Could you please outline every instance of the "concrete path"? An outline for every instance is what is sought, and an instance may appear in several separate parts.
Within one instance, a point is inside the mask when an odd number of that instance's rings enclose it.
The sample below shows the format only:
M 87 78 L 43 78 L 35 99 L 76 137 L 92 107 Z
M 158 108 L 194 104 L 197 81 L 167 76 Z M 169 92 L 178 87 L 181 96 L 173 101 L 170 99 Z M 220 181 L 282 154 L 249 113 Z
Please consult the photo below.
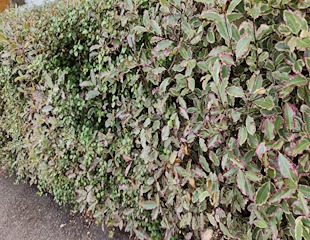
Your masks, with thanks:
M 3 240 L 108 240 L 107 233 L 103 233 L 100 226 L 95 226 L 93 223 L 90 227 L 86 227 L 85 220 L 78 214 L 73 215 L 69 208 L 61 208 L 55 203 L 50 195 L 45 195 L 41 197 L 36 194 L 37 191 L 35 187 L 24 184 L 14 184 L 15 179 L 11 177 L 6 177 L 0 173 L 0 239 Z M 115 233 L 113 240 L 127 240 L 129 237 L 121 233 Z

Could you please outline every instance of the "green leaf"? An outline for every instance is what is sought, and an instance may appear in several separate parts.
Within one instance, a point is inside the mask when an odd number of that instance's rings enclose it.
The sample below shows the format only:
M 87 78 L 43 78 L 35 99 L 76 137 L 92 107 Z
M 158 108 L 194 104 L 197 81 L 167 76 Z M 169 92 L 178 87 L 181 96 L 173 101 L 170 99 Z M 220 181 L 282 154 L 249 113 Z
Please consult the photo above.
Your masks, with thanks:
M 252 38 L 248 35 L 246 35 L 240 39 L 237 44 L 236 49 L 236 58 L 239 59 L 247 52 Z
M 170 132 L 169 125 L 168 127 L 167 125 L 163 127 L 162 130 L 162 140 L 165 141 L 167 140 L 170 134 Z
M 231 86 L 232 87 L 227 87 L 226 91 L 228 95 L 235 97 L 242 98 L 244 97 L 244 92 L 242 88 L 241 87 Z
M 222 38 L 226 40 L 227 41 L 229 41 L 229 35 L 227 29 L 226 24 L 223 18 L 220 22 L 219 20 L 217 24 L 217 29 Z
M 222 16 L 215 12 L 210 11 L 206 11 L 201 14 L 201 18 L 214 21 L 220 21 L 222 20 Z
M 0 33 L 0 42 L 8 43 L 6 42 L 8 42 L 4 35 Z
M 290 159 L 289 161 L 282 153 L 279 153 L 278 158 L 278 162 L 280 170 L 280 171 L 283 177 L 288 178 L 290 179 L 291 177 L 290 171 L 291 165 Z
M 257 173 L 250 171 L 246 171 L 248 172 L 245 172 L 246 179 L 247 177 L 250 181 L 257 182 L 261 181 L 262 177 L 262 175 L 260 175 Z
M 166 0 L 160 0 L 160 3 L 164 6 L 169 7 L 170 5 L 170 3 Z
M 278 202 L 282 199 L 284 199 L 290 197 L 295 191 L 296 190 L 286 189 L 283 190 L 279 189 L 271 198 L 269 201 L 269 202 L 273 203 Z
M 298 217 L 295 221 L 295 240 L 302 240 L 303 232 L 303 225 L 300 217 Z
M 308 207 L 308 203 L 304 197 L 303 193 L 299 191 L 298 194 L 298 196 L 299 202 L 305 216 L 309 216 L 310 208 Z
M 143 232 L 140 231 L 136 229 L 134 229 L 134 232 L 136 236 L 139 240 L 149 239 L 149 236 Z
M 289 28 L 290 28 L 291 32 L 295 34 L 295 35 L 298 34 L 301 29 L 301 24 L 298 20 L 298 17 L 296 17 L 296 13 L 295 13 L 291 11 L 285 10 L 283 14 L 284 20 Z
M 300 185 L 299 184 L 298 189 L 306 198 L 310 199 L 310 186 L 304 185 Z
M 217 227 L 217 223 L 214 217 L 209 213 L 207 213 L 207 217 L 210 223 L 215 227 Z
M 212 71 L 212 75 L 213 79 L 216 84 L 220 84 L 220 77 L 219 77 L 221 66 L 220 61 L 217 59 L 214 63 Z
M 17 56 L 16 59 L 17 63 L 22 64 L 23 63 L 23 59 L 19 56 Z
M 219 224 L 220 226 L 221 231 L 227 236 L 230 238 L 234 238 L 232 234 L 230 233 L 228 229 L 224 224 L 220 222 Z
M 165 93 L 168 85 L 169 85 L 171 79 L 168 77 L 169 78 L 165 78 L 160 85 L 160 91 L 161 93 Z
M 93 90 L 89 91 L 86 95 L 86 100 L 89 100 L 94 98 L 100 95 L 100 94 L 98 90 Z
M 310 80 L 309 81 L 306 77 L 299 75 L 294 76 L 288 83 L 287 86 L 304 86 L 308 84 Z
M 145 202 L 141 202 L 142 209 L 143 208 L 147 210 L 151 210 L 155 209 L 158 205 L 157 206 L 156 202 L 152 201 L 143 201 Z
M 204 139 L 203 138 L 199 138 L 199 144 L 202 151 L 207 152 L 207 150 L 208 150 Z
M 271 32 L 272 32 L 272 27 L 269 26 L 265 24 L 261 24 L 258 29 L 257 28 L 256 34 L 255 36 L 257 40 L 261 40 L 262 39 L 266 36 Z
M 175 169 L 177 172 L 178 173 L 183 177 L 188 177 L 189 175 L 184 168 L 180 167 L 181 166 L 176 166 Z
M 210 151 L 209 156 L 210 160 L 214 163 L 215 166 L 219 166 L 220 164 L 219 158 L 217 156 L 213 151 Z
M 255 222 L 254 220 L 254 225 L 258 227 L 259 228 L 264 229 L 268 227 L 268 225 L 265 221 L 261 220 L 256 220 Z
M 189 120 L 189 116 L 187 110 L 181 107 L 179 107 L 180 112 L 181 116 L 187 120 Z
M 255 202 L 257 205 L 261 205 L 265 203 L 266 203 L 266 202 L 270 195 L 270 182 L 266 182 L 268 183 L 264 183 L 258 190 L 255 198 Z
M 47 73 L 44 74 L 44 75 L 46 83 L 50 89 L 53 89 L 53 83 L 51 78 L 49 74 Z
M 289 51 L 290 49 L 286 42 L 281 41 L 277 43 L 276 42 L 275 49 L 277 49 L 279 51 Z
M 239 4 L 242 0 L 232 0 L 230 3 L 228 8 L 227 11 L 228 14 L 232 12 L 233 10 L 234 12 L 234 10 Z
M 82 81 L 84 82 L 80 83 L 80 86 L 83 87 L 94 86 L 94 83 L 90 81 Z
M 293 151 L 293 154 L 296 155 L 303 153 L 305 150 L 309 150 L 310 144 L 310 140 L 308 139 L 301 139 L 297 144 Z
M 186 80 L 188 80 L 188 87 L 193 93 L 195 89 L 195 79 L 191 77 L 190 77 Z
M 291 104 L 286 103 L 283 110 L 284 114 L 285 121 L 286 125 L 288 128 L 288 129 L 292 130 L 294 126 L 294 118 L 296 114 L 295 111 L 295 107 Z
M 186 60 L 189 60 L 191 58 L 192 54 L 191 50 L 187 45 L 183 44 L 180 48 L 179 51 L 180 55 Z
M 199 161 L 201 165 L 201 166 L 206 172 L 210 172 L 210 168 L 208 163 L 207 162 L 205 157 L 201 155 L 199 157 Z
M 171 164 L 174 164 L 176 158 L 178 153 L 177 151 L 173 151 L 170 156 L 169 161 Z
M 206 62 L 201 61 L 197 63 L 197 66 L 202 70 L 205 72 L 208 72 L 209 68 L 208 67 L 207 62 Z
M 240 146 L 244 144 L 244 143 L 247 139 L 247 131 L 245 127 L 241 127 L 239 130 L 238 135 L 238 141 L 240 145 Z
M 206 198 L 207 197 L 211 196 L 210 195 L 208 191 L 206 191 L 202 192 L 199 196 L 199 201 L 200 203 L 204 201 Z
M 272 120 L 268 119 L 265 122 L 265 135 L 268 140 L 273 140 L 275 137 L 274 130 L 275 126 L 274 128 L 274 123 L 270 121 Z
M 254 103 L 254 104 L 260 108 L 268 110 L 272 110 L 274 108 L 274 104 L 273 100 L 269 95 L 268 97 L 255 100 Z
M 52 106 L 46 106 L 42 108 L 42 112 L 46 113 L 50 112 L 53 108 Z
M 151 20 L 151 25 L 154 31 L 160 36 L 162 35 L 162 31 L 160 27 L 156 21 L 155 20 Z
M 287 178 L 286 179 L 285 177 L 284 182 L 290 189 L 297 189 L 297 183 L 291 179 Z
M 246 128 L 249 134 L 252 135 L 256 132 L 256 127 L 255 122 L 253 118 L 249 116 L 247 116 L 246 121 Z
M 253 199 L 254 194 L 252 188 L 252 186 L 249 181 L 246 177 L 242 170 L 239 170 L 238 174 L 237 175 L 237 185 L 240 190 L 241 191 L 243 195 L 247 196 L 251 199 Z
M 133 5 L 132 0 L 126 0 L 126 4 L 129 10 L 132 11 L 133 9 Z
M 173 41 L 169 40 L 163 40 L 159 42 L 154 49 L 155 51 L 159 52 L 170 47 L 172 45 Z

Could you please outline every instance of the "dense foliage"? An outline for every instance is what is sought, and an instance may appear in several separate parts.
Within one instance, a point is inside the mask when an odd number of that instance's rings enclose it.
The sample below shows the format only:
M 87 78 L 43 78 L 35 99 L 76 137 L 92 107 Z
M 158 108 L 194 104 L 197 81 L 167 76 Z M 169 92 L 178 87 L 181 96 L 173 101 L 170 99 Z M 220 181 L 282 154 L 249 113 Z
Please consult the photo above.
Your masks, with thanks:
M 52 193 L 58 203 L 71 203 L 107 226 L 125 229 L 140 239 L 210 239 L 210 234 L 215 239 L 310 239 L 309 187 L 310 105 L 309 82 L 310 60 L 309 1 L 292 0 L 162 0 L 88 1 L 63 2 L 31 11 L 11 10 L 0 17 L 0 41 L 1 62 L 0 69 L 0 163 L 3 168 L 16 173 L 19 179 L 27 179 L 38 185 L 40 191 Z

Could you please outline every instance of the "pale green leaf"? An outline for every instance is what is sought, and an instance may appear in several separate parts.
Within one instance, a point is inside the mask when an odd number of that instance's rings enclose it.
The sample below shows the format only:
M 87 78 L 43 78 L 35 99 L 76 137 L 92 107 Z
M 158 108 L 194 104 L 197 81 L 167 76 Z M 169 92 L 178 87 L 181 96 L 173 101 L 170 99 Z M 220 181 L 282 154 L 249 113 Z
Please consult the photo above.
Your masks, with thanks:
M 264 183 L 258 190 L 256 194 L 255 201 L 255 202 L 257 205 L 261 205 L 265 203 L 266 203 L 266 202 L 270 195 L 270 182 L 266 182 L 268 183 Z
M 201 155 L 199 157 L 199 161 L 201 165 L 201 166 L 206 172 L 210 172 L 210 168 L 208 162 L 207 162 L 205 157 Z
M 254 223 L 254 225 L 258 227 L 259 228 L 264 229 L 268 227 L 268 225 L 265 221 L 261 220 L 256 220 Z
M 254 101 L 254 104 L 260 108 L 268 110 L 272 110 L 274 107 L 274 103 L 272 97 L 269 96 L 265 98 L 261 98 Z
M 301 29 L 301 22 L 297 21 L 299 20 L 297 16 L 296 18 L 296 13 L 295 13 L 291 11 L 285 10 L 283 14 L 284 20 L 291 31 L 292 33 L 297 34 L 298 34 Z
M 46 85 L 47 83 L 48 87 L 52 89 L 53 87 L 53 83 L 51 78 L 49 74 L 47 73 L 45 73 L 44 78 L 45 76 Z
M 147 210 L 152 210 L 156 208 L 157 206 L 156 202 L 152 201 L 143 201 L 145 202 L 141 202 L 142 209 L 143 208 Z
M 222 21 L 218 21 L 217 25 L 217 29 L 222 38 L 228 41 L 229 41 L 229 35 L 228 33 L 226 24 L 224 19 L 220 20 Z
M 235 238 L 233 236 L 228 229 L 224 224 L 220 222 L 219 224 L 220 226 L 221 231 L 225 234 L 224 235 L 228 236 L 230 238 Z
M 8 42 L 4 35 L 1 33 L 0 34 L 0 42 L 8 43 L 6 42 Z
M 294 76 L 288 83 L 287 86 L 303 86 L 308 84 L 310 80 L 309 81 L 306 77 L 299 75 Z
M 90 81 L 82 81 L 84 82 L 80 83 L 80 86 L 83 87 L 94 86 L 94 83 Z
M 93 90 L 89 91 L 86 95 L 86 100 L 89 100 L 94 98 L 100 95 L 100 94 L 98 90 Z
M 256 127 L 255 122 L 253 118 L 249 116 L 247 116 L 246 121 L 246 128 L 249 134 L 252 135 L 256 132 Z
M 203 138 L 199 138 L 199 142 L 200 148 L 203 150 L 201 151 L 207 152 L 207 150 L 208 150 L 204 139 Z
M 301 139 L 296 145 L 293 151 L 294 155 L 300 154 L 304 152 L 305 150 L 309 150 L 310 144 L 310 140 L 308 139 Z
M 160 36 L 162 35 L 162 31 L 160 27 L 156 21 L 155 20 L 151 20 L 151 25 L 153 30 Z
M 241 191 L 243 195 L 247 196 L 251 199 L 253 199 L 254 193 L 253 194 L 253 189 L 249 181 L 246 177 L 242 170 L 239 170 L 238 174 L 237 175 L 237 185 L 240 190 Z
M 228 10 L 227 8 L 227 13 L 231 13 L 233 10 L 234 12 L 234 10 L 239 4 L 242 0 L 232 0 L 229 5 Z
M 282 153 L 279 153 L 278 158 L 278 162 L 280 170 L 280 171 L 283 177 L 287 178 L 291 178 L 290 170 L 291 166 L 291 164 L 290 160 L 285 157 Z
M 133 5 L 132 0 L 126 0 L 126 4 L 129 10 L 132 11 L 133 9 Z
M 227 87 L 226 91 L 228 95 L 235 97 L 242 98 L 244 97 L 244 92 L 242 88 L 241 87 L 231 86 L 232 87 Z
M 297 218 L 295 221 L 295 240 L 302 240 L 303 232 L 303 225 L 301 219 L 302 218 Z
M 305 199 L 303 194 L 300 190 L 298 193 L 298 197 L 300 205 L 303 211 L 305 216 L 309 216 L 310 208 L 308 207 L 308 203 L 306 199 Z
M 17 56 L 16 59 L 17 63 L 21 64 L 22 62 L 23 64 L 23 59 L 19 56 Z
M 294 106 L 290 104 L 286 103 L 284 107 L 284 116 L 286 125 L 288 128 L 288 129 L 292 130 L 294 126 L 294 117 L 296 113 L 295 114 Z
M 188 88 L 193 92 L 195 89 L 195 79 L 191 77 L 187 79 L 188 81 Z
M 163 6 L 168 7 L 170 6 L 170 3 L 166 0 L 160 0 L 160 2 Z
M 167 140 L 170 134 L 170 130 L 168 126 L 167 125 L 163 127 L 162 130 L 162 140 L 165 141 Z
M 221 21 L 223 19 L 221 15 L 215 12 L 211 11 L 206 11 L 201 14 L 201 18 L 214 21 Z
M 240 145 L 240 146 L 244 144 L 244 143 L 247 139 L 247 131 L 245 127 L 241 127 L 239 130 L 238 135 L 238 141 Z
M 236 58 L 238 59 L 240 58 L 247 52 L 250 45 L 251 40 L 252 38 L 248 35 L 246 35 L 240 39 L 237 44 L 236 49 Z
M 42 112 L 46 113 L 50 112 L 53 108 L 52 106 L 46 106 L 42 108 Z
M 174 164 L 176 158 L 178 153 L 177 151 L 173 151 L 170 156 L 169 161 L 171 164 Z
M 202 192 L 199 196 L 199 201 L 200 203 L 204 201 L 206 198 L 207 197 L 211 196 L 210 195 L 208 191 L 206 191 Z

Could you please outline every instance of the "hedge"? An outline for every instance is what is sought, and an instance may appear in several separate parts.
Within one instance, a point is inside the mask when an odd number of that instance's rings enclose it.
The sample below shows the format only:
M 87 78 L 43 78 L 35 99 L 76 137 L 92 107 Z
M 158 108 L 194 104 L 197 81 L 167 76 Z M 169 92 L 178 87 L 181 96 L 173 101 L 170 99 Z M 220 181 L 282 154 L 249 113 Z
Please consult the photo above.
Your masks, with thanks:
M 63 1 L 30 11 L 14 9 L 1 15 L 0 40 L 1 63 L 0 68 L 0 164 L 3 169 L 16 174 L 19 180 L 25 179 L 36 185 L 41 193 L 50 192 L 59 204 L 71 204 L 105 226 L 122 229 L 141 239 L 303 239 L 310 239 L 309 201 L 310 197 L 309 177 L 310 167 L 309 153 L 310 139 L 310 62 L 309 1 L 215 0 L 107 0 Z

